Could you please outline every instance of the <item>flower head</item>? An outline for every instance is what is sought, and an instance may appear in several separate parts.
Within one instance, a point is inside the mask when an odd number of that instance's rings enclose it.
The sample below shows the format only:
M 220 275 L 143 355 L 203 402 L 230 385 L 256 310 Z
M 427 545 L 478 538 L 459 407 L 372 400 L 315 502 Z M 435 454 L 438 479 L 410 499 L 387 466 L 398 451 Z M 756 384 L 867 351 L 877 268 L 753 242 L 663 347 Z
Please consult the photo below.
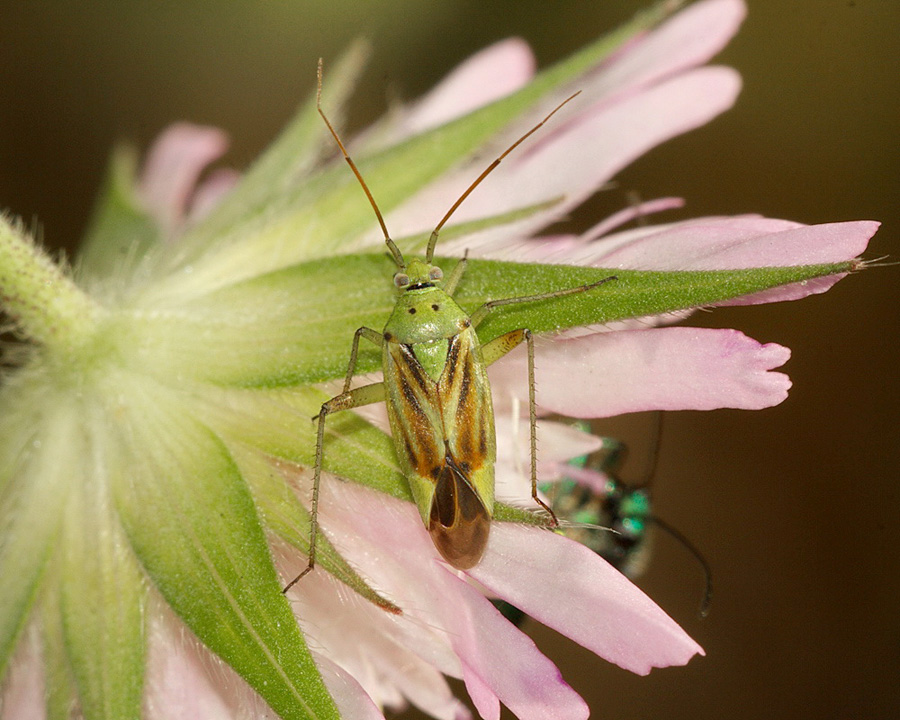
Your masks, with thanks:
M 382 709 L 413 703 L 439 719 L 469 716 L 444 677 L 461 677 L 480 716 L 495 719 L 503 702 L 520 718 L 587 717 L 587 707 L 530 639 L 501 617 L 488 598 L 503 597 L 601 656 L 637 673 L 687 661 L 702 649 L 642 592 L 585 547 L 547 530 L 548 520 L 517 505 L 525 493 L 513 426 L 528 399 L 524 357 L 514 352 L 491 368 L 498 435 L 498 502 L 486 554 L 464 574 L 438 559 L 378 412 L 335 413 L 325 435 L 316 568 L 285 597 L 280 589 L 306 565 L 311 524 L 308 500 L 317 444 L 313 417 L 330 394 L 321 385 L 344 377 L 356 327 L 382 328 L 394 302 L 391 260 L 357 181 L 339 159 L 311 100 L 268 152 L 242 178 L 226 170 L 197 180 L 226 144 L 220 131 L 184 125 L 169 130 L 150 153 L 139 179 L 129 154 L 115 156 L 105 194 L 73 273 L 54 265 L 13 223 L 0 226 L 0 293 L 17 332 L 29 342 L 0 388 L 0 673 L 6 675 L 3 710 L 9 717 L 63 714 L 75 703 L 85 717 L 257 717 L 272 710 L 283 718 L 381 717 Z M 876 226 L 865 222 L 812 226 L 757 217 L 711 218 L 610 233 L 619 223 L 678 204 L 668 198 L 628 209 L 579 236 L 537 236 L 647 149 L 728 109 L 740 86 L 734 70 L 702 66 L 734 33 L 744 13 L 740 0 L 706 0 L 664 22 L 665 8 L 643 14 L 620 32 L 531 79 L 533 60 L 522 42 L 504 42 L 475 56 L 432 93 L 356 138 L 349 145 L 399 247 L 410 256 L 425 249 L 431 228 L 486 164 L 576 88 L 583 92 L 466 199 L 441 235 L 438 256 L 469 255 L 469 267 L 454 296 L 469 313 L 489 299 L 529 295 L 618 278 L 594 292 L 508 307 L 477 327 L 482 344 L 518 328 L 555 334 L 535 346 L 540 410 L 584 418 L 648 409 L 766 408 L 783 400 L 789 382 L 773 370 L 788 358 L 786 348 L 760 344 L 736 331 L 665 327 L 700 306 L 792 300 L 825 290 L 851 270 Z M 545 470 L 597 445 L 594 438 L 542 420 Z M 351 51 L 325 84 L 323 104 L 338 107 L 359 67 L 359 52 Z M 381 353 L 361 345 L 356 369 L 377 371 Z

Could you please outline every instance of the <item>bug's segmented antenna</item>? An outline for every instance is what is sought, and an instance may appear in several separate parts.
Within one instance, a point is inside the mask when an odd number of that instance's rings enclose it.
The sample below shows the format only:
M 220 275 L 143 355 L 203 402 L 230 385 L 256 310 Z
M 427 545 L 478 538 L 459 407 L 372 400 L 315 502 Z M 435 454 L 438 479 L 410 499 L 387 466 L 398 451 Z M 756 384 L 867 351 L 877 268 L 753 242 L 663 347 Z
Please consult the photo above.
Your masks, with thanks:
M 431 263 L 440 231 L 448 220 L 471 193 L 513 150 L 538 130 L 557 112 L 566 104 L 579 95 L 579 90 L 564 100 L 542 119 L 538 124 L 533 127 L 512 144 L 491 163 L 462 194 L 454 203 L 437 225 L 431 234 L 427 248 L 426 257 L 426 262 Z
M 321 107 L 321 98 L 323 79 L 323 60 L 319 57 L 317 71 L 317 91 L 316 98 L 317 110 L 331 133 L 342 153 L 344 158 L 356 177 L 371 205 L 383 232 L 385 242 L 399 269 L 405 269 L 406 265 L 400 250 L 391 238 L 382 215 L 372 194 L 356 165 L 349 155 L 343 143 Z

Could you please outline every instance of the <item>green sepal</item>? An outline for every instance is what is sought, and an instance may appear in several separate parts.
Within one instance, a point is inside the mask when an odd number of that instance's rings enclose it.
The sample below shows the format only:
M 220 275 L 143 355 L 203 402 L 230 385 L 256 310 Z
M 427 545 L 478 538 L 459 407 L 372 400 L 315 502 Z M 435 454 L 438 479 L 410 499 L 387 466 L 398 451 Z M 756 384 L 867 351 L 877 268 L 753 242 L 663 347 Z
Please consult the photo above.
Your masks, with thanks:
M 126 534 L 146 573 L 174 611 L 208 648 L 225 660 L 285 720 L 338 718 L 338 713 L 319 673 L 281 588 L 251 494 L 231 456 L 218 438 L 184 410 L 184 402 L 162 386 L 131 378 L 129 402 L 119 409 L 114 430 L 119 434 L 120 455 L 110 462 L 121 474 L 112 480 L 113 495 Z
M 104 294 L 117 291 L 132 275 L 136 266 L 151 248 L 160 241 L 159 225 L 143 208 L 137 196 L 137 174 L 138 152 L 133 146 L 122 144 L 115 147 L 111 156 L 104 182 L 99 194 L 79 253 L 76 274 L 77 281 L 102 298 Z
M 140 717 L 146 656 L 144 613 L 147 589 L 140 571 L 109 502 L 102 462 L 82 471 L 69 467 L 76 481 L 68 502 L 58 555 L 59 562 L 48 583 L 59 585 L 59 603 L 66 656 L 78 690 L 79 706 L 86 720 L 114 720 Z M 94 459 L 89 452 L 82 457 L 88 464 Z M 93 433 L 95 443 L 101 442 L 97 433 Z M 95 446 L 93 450 L 108 454 Z
M 857 268 L 856 261 L 825 264 L 704 271 L 642 271 L 558 265 L 541 265 L 519 264 L 488 260 L 473 262 L 460 284 L 456 297 L 459 303 L 471 312 L 490 299 L 531 295 L 580 286 L 611 277 L 616 279 L 582 294 L 496 308 L 477 329 L 483 343 L 513 329 L 528 328 L 537 333 L 554 331 L 708 306 L 766 290 L 822 277 L 844 274 Z
M 229 449 L 253 494 L 264 526 L 294 548 L 299 551 L 298 568 L 305 566 L 309 551 L 310 513 L 301 503 L 292 489 L 285 474 L 291 471 L 286 465 L 279 469 L 277 460 L 262 455 L 253 449 L 237 444 L 229 444 Z M 316 542 L 316 567 L 329 573 L 365 599 L 390 613 L 401 614 L 400 608 L 392 602 L 378 594 L 350 565 L 332 544 L 327 535 L 327 528 L 321 528 Z
M 335 150 L 330 135 L 316 108 L 315 96 L 311 95 L 303 103 L 294 117 L 275 140 L 244 174 L 239 183 L 229 194 L 227 200 L 219 204 L 205 221 L 194 230 L 190 231 L 180 244 L 191 248 L 191 257 L 210 245 L 222 242 L 223 235 L 233 235 L 239 227 L 242 231 L 247 223 L 255 225 L 259 218 L 283 211 L 294 200 L 297 186 L 323 157 L 333 157 Z M 369 45 L 364 41 L 356 41 L 328 70 L 328 81 L 322 88 L 322 100 L 333 122 L 338 122 L 344 105 L 352 92 L 369 56 Z M 310 67 L 310 78 L 314 77 L 314 68 Z
M 40 583 L 48 569 L 53 547 L 57 539 L 70 488 L 83 477 L 74 478 L 66 462 L 70 457 L 82 457 L 86 449 L 77 433 L 77 413 L 71 405 L 63 399 L 43 420 L 40 431 L 34 432 L 33 405 L 28 404 L 29 388 L 7 388 L 0 399 L 15 403 L 2 405 L 9 412 L 0 423 L 0 444 L 6 449 L 20 448 L 19 461 L 2 468 L 9 474 L 3 483 L 0 495 L 0 517 L 5 521 L 0 533 L 0 673 L 2 679 L 39 594 Z M 34 401 L 43 405 L 48 399 L 35 394 Z M 22 428 L 33 430 L 23 437 Z M 20 444 L 25 438 L 28 442 L 27 448 Z
M 214 286 L 223 278 L 247 278 L 321 256 L 360 249 L 364 236 L 374 228 L 373 212 L 353 174 L 348 169 L 322 127 L 317 136 L 325 147 L 331 144 L 334 160 L 295 185 L 273 184 L 280 192 L 268 196 L 265 211 L 238 202 L 235 210 L 220 211 L 229 221 L 214 220 L 203 223 L 180 239 L 178 247 L 162 249 L 156 260 L 159 272 L 173 273 L 154 289 L 154 300 L 168 296 L 182 299 Z M 517 91 L 471 113 L 383 149 L 368 152 L 365 143 L 354 149 L 354 158 L 385 216 L 449 170 L 496 148 L 498 133 L 506 128 L 513 134 L 524 132 L 548 110 L 545 103 L 561 87 L 574 84 L 629 39 L 661 22 L 671 11 L 672 3 L 660 3 L 655 9 L 638 15 L 635 19 L 562 62 L 538 74 L 532 82 Z M 340 72 L 326 75 L 323 93 L 327 93 L 330 82 L 343 82 Z M 312 106 L 307 102 L 296 123 L 304 124 Z M 324 109 L 329 115 L 337 111 L 323 96 Z M 245 192 L 239 185 L 226 205 Z M 261 173 L 248 183 L 258 184 L 266 175 Z M 182 272 L 189 265 L 190 273 Z
M 60 597 L 59 582 L 50 582 L 43 587 L 40 615 L 46 715 L 47 720 L 70 720 L 73 709 L 76 705 L 78 696 L 77 689 L 65 648 Z
M 391 260 L 384 255 L 362 254 L 315 260 L 231 286 L 179 307 L 173 314 L 122 315 L 118 336 L 127 337 L 130 329 L 137 329 L 135 341 L 122 350 L 135 352 L 132 367 L 143 364 L 151 375 L 157 367 L 215 384 L 249 387 L 274 387 L 307 384 L 345 376 L 354 332 L 362 325 L 381 331 L 395 303 Z M 706 306 L 751 293 L 808 279 L 849 272 L 853 263 L 715 271 L 671 272 L 626 271 L 576 266 L 528 264 L 472 259 L 454 297 L 470 313 L 487 300 L 530 295 L 575 287 L 614 275 L 619 279 L 582 294 L 498 308 L 477 328 L 482 344 L 507 331 L 524 327 L 538 333 Z M 371 372 L 381 367 L 381 351 L 370 342 L 361 342 L 357 372 Z M 436 262 L 448 272 L 457 259 L 440 259 Z

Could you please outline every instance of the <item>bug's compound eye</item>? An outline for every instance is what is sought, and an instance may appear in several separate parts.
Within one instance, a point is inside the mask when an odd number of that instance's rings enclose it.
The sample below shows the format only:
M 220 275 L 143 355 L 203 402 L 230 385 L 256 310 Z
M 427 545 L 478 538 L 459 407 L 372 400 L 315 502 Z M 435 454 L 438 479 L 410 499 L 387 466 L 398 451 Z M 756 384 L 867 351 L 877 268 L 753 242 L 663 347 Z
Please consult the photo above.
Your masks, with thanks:
M 437 267 L 432 267 L 429 271 L 429 279 L 432 281 L 438 281 L 443 279 L 443 273 L 441 269 Z
M 399 272 L 394 275 L 393 282 L 396 287 L 401 288 L 408 286 L 410 282 L 409 277 L 406 273 Z

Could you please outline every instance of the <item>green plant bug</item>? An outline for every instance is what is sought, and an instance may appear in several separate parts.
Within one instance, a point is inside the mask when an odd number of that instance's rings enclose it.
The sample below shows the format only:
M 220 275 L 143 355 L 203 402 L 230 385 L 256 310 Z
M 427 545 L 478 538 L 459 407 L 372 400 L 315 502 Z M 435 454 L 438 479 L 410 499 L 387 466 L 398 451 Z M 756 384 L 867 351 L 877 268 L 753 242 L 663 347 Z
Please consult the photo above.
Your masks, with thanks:
M 394 309 L 381 332 L 361 326 L 354 335 L 343 391 L 323 404 L 317 418 L 317 438 L 312 496 L 309 561 L 305 570 L 285 587 L 285 592 L 314 568 L 318 527 L 317 518 L 326 418 L 330 414 L 382 401 L 386 402 L 397 457 L 425 526 L 441 556 L 456 569 L 468 569 L 479 563 L 487 544 L 494 509 L 494 468 L 496 449 L 492 397 L 485 368 L 523 342 L 527 343 L 531 439 L 532 498 L 551 516 L 554 527 L 558 524 L 552 510 L 538 496 L 536 470 L 536 423 L 533 336 L 527 328 L 514 330 L 481 345 L 475 330 L 493 309 L 510 304 L 535 302 L 585 292 L 617 278 L 612 276 L 590 284 L 547 293 L 488 301 L 469 315 L 453 300 L 453 293 L 464 274 L 467 259 L 461 258 L 447 277 L 432 261 L 440 231 L 463 201 L 515 148 L 536 131 L 578 93 L 569 97 L 503 152 L 475 180 L 452 205 L 430 235 L 425 258 L 406 261 L 388 231 L 374 197 L 321 106 L 322 62 L 318 68 L 317 109 L 370 203 L 384 235 L 385 244 L 398 268 L 393 279 L 398 292 Z M 351 389 L 361 338 L 382 349 L 383 381 Z

